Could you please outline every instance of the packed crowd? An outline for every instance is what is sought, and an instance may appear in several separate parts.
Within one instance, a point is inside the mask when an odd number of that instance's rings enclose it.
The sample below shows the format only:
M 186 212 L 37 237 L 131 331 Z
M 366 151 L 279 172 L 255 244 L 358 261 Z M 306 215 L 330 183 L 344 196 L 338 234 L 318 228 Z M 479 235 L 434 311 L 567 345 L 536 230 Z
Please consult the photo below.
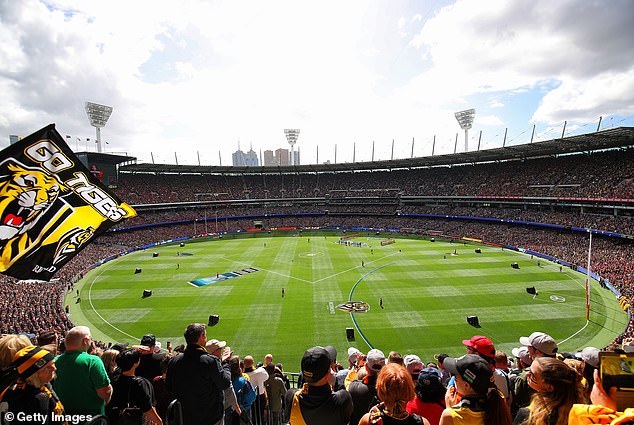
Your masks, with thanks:
M 462 341 L 464 353 L 438 353 L 431 359 L 422 359 L 415 353 L 385 352 L 375 347 L 364 353 L 354 347 L 346 347 L 342 356 L 334 346 L 317 346 L 307 349 L 298 361 L 301 371 L 296 385 L 292 385 L 281 364 L 274 362 L 274 354 L 266 354 L 259 363 L 249 354 L 236 355 L 225 341 L 208 338 L 205 324 L 188 325 L 184 333 L 186 345 L 163 348 L 152 334 L 145 334 L 138 345 L 99 343 L 93 340 L 89 327 L 77 326 L 64 333 L 48 330 L 31 339 L 23 335 L 3 335 L 0 339 L 0 424 L 18 422 L 47 424 L 84 423 L 104 415 L 113 424 L 171 424 L 342 425 L 352 424 L 451 425 L 503 425 L 634 424 L 634 408 L 621 398 L 616 384 L 604 370 L 614 357 L 634 352 L 634 341 L 630 339 L 607 353 L 591 346 L 575 353 L 560 353 L 556 340 L 541 331 L 519 337 L 511 356 L 496 350 L 493 340 L 479 334 Z
M 255 205 L 245 206 L 241 205 L 212 208 L 182 209 L 151 211 L 142 211 L 138 216 L 125 221 L 116 227 L 123 228 L 152 224 L 191 221 L 196 220 L 198 225 L 204 227 L 207 222 L 207 227 L 215 231 L 216 224 L 224 229 L 250 228 L 253 224 L 253 220 L 265 219 L 265 225 L 269 227 L 269 216 L 274 215 L 291 215 L 287 220 L 298 220 L 303 219 L 302 215 L 310 214 L 311 216 L 353 214 L 369 216 L 393 216 L 396 224 L 401 219 L 397 215 L 422 214 L 445 216 L 481 217 L 504 220 L 511 220 L 599 230 L 624 234 L 634 235 L 634 218 L 629 216 L 620 216 L 544 210 L 528 210 L 524 208 L 458 207 L 446 206 L 401 206 L 394 204 L 370 204 L 363 202 L 350 202 L 341 204 L 315 204 Z M 227 226 L 236 219 L 242 220 L 247 227 Z M 312 225 L 299 223 L 295 225 Z M 372 227 L 370 222 L 367 227 Z
M 616 198 L 634 199 L 634 150 L 625 150 L 579 155 L 490 164 L 466 165 L 407 170 L 337 173 L 256 174 L 231 175 L 164 175 L 122 174 L 119 181 L 118 196 L 133 204 L 146 204 L 210 200 L 243 199 L 299 198 L 325 197 L 332 199 L 347 197 L 375 197 L 384 198 L 402 195 L 437 196 L 489 196 L 512 197 L 532 196 L 545 197 Z

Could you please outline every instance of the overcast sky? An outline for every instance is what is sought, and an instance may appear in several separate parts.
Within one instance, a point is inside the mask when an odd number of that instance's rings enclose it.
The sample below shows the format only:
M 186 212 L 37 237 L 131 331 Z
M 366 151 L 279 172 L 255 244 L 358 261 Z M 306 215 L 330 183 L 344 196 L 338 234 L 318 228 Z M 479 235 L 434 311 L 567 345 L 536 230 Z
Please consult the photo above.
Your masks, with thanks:
M 7 146 L 10 133 L 23 136 L 53 122 L 74 151 L 95 150 L 95 130 L 90 125 L 84 109 L 86 100 L 111 106 L 115 109 L 101 133 L 105 151 L 136 156 L 142 162 L 191 164 L 228 165 L 236 149 L 262 151 L 287 146 L 284 128 L 300 128 L 298 144 L 302 163 L 333 161 L 343 162 L 371 160 L 374 143 L 374 160 L 410 157 L 414 145 L 414 156 L 431 155 L 435 136 L 435 154 L 453 153 L 458 132 L 457 151 L 464 151 L 464 135 L 453 113 L 475 107 L 476 117 L 469 135 L 469 150 L 476 150 L 482 132 L 481 148 L 500 147 L 508 127 L 507 145 L 529 142 L 534 124 L 536 141 L 560 136 L 566 120 L 568 135 L 594 131 L 601 115 L 604 128 L 634 125 L 634 0 L 425 1 L 402 0 L 238 1 L 0 0 L 0 147 Z

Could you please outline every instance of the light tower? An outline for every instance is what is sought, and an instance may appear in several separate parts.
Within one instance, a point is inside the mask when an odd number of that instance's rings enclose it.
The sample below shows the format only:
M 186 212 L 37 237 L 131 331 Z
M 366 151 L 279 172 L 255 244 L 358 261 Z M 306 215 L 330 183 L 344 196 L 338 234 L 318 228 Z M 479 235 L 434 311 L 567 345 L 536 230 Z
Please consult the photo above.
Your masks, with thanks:
M 113 110 L 113 108 L 109 106 L 102 105 L 90 102 L 86 102 L 85 107 L 86 112 L 89 118 L 91 126 L 96 127 L 97 152 L 102 153 L 102 148 L 100 132 L 100 128 L 104 127 L 108 120 Z
M 465 130 L 465 152 L 469 151 L 468 150 L 468 130 L 471 129 L 474 119 L 476 113 L 475 109 L 469 109 L 464 111 L 456 112 L 455 116 L 461 128 L 461 129 Z
M 295 165 L 294 145 L 295 145 L 299 136 L 300 130 L 298 129 L 285 129 L 284 131 L 287 141 L 291 148 L 290 157 L 290 165 Z

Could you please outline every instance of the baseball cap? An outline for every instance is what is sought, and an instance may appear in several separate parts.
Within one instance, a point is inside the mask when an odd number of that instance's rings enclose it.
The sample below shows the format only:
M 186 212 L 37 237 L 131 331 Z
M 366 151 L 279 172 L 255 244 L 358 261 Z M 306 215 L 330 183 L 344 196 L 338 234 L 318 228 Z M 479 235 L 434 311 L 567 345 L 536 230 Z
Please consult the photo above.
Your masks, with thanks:
M 156 341 L 156 337 L 152 334 L 147 334 L 143 336 L 141 340 L 141 345 L 148 347 L 151 347 L 155 345 Z
M 528 366 L 532 363 L 532 358 L 527 348 L 527 347 L 522 346 L 524 347 L 514 348 L 511 351 L 512 353 L 515 358 L 519 358 L 524 364 Z
M 15 367 L 20 378 L 24 380 L 28 378 L 46 366 L 50 362 L 54 360 L 53 354 L 37 346 L 30 345 L 30 346 L 25 347 L 14 354 L 12 366 Z
M 420 365 L 420 367 L 416 369 L 421 370 L 423 366 L 423 364 L 421 360 L 417 355 L 413 354 L 409 354 L 404 357 L 404 363 L 405 367 L 409 370 L 411 369 L 413 370 L 409 372 L 412 372 L 416 365 Z
M 593 347 L 586 347 L 580 352 L 575 353 L 575 358 L 581 359 L 586 363 L 598 369 L 600 364 L 599 361 L 599 355 L 600 349 Z
M 385 355 L 381 350 L 377 349 L 372 349 L 368 352 L 366 360 L 368 368 L 378 372 L 385 364 Z
M 421 370 L 417 380 L 418 384 L 418 390 L 423 393 L 436 394 L 441 393 L 446 389 L 442 383 L 439 369 L 431 367 L 429 368 L 425 368 Z
M 495 355 L 495 348 L 491 340 L 485 336 L 476 335 L 469 340 L 463 340 L 462 342 L 465 346 L 473 348 L 477 352 L 483 356 L 489 358 L 493 358 Z
M 227 345 L 226 341 L 220 341 L 216 339 L 212 339 L 206 342 L 206 350 L 210 353 L 212 353 L 217 350 L 223 348 Z
M 301 367 L 304 380 L 308 383 L 315 383 L 322 379 L 328 372 L 330 368 L 330 363 L 331 361 L 328 352 L 325 348 L 318 346 L 309 349 L 304 352 L 301 362 Z
M 358 355 L 362 354 L 361 351 L 360 351 L 354 347 L 349 347 L 347 351 L 348 357 L 351 362 L 354 363 L 357 361 Z
M 328 352 L 329 358 L 331 362 L 336 362 L 337 352 L 337 350 L 332 346 L 327 346 L 323 348 Z
M 558 347 L 556 341 L 549 335 L 542 332 L 534 332 L 528 337 L 520 337 L 519 340 L 520 343 L 525 346 L 531 346 L 541 352 L 548 356 L 553 356 L 557 353 Z
M 453 375 L 460 375 L 463 380 L 470 384 L 473 389 L 479 394 L 485 394 L 489 387 L 494 386 L 494 380 L 493 371 L 487 361 L 475 354 L 467 354 L 459 358 L 447 357 L 444 361 L 444 367 Z

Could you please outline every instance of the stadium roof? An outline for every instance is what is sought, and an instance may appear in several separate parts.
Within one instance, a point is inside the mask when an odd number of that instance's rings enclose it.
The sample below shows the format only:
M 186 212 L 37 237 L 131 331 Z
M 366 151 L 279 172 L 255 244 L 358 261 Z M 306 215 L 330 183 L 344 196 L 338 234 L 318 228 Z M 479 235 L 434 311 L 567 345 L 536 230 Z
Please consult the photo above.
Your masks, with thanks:
M 85 159 L 87 164 L 88 163 L 111 164 L 114 165 L 120 164 L 126 162 L 131 162 L 136 161 L 136 157 L 129 156 L 125 155 L 121 155 L 105 153 L 85 152 L 77 152 L 75 155 L 83 161 Z
M 604 150 L 609 149 L 634 147 L 634 127 L 621 127 L 592 133 L 526 144 L 483 150 L 460 153 L 392 160 L 368 162 L 284 166 L 211 166 L 156 164 L 132 164 L 121 166 L 119 172 L 130 173 L 188 174 L 272 174 L 317 173 L 403 169 L 495 162 L 514 160 L 523 160 L 542 157 L 555 157 L 561 155 Z

